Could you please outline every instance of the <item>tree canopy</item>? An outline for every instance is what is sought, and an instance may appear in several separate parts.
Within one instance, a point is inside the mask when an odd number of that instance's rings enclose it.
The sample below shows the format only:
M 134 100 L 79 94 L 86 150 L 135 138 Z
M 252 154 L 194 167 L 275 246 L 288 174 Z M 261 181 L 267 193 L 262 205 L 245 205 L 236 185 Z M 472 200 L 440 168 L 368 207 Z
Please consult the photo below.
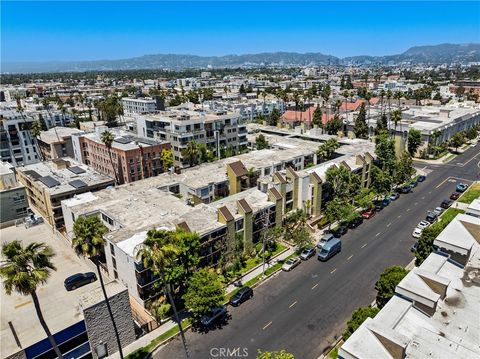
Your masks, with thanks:
M 393 266 L 391 267 L 387 267 L 380 276 L 379 280 L 375 283 L 375 289 L 377 290 L 376 301 L 377 306 L 381 309 L 395 293 L 395 289 L 399 282 L 407 275 L 408 271 L 404 268 L 400 266 Z
M 374 318 L 379 311 L 379 308 L 373 307 L 367 306 L 369 307 L 362 307 L 353 312 L 351 319 L 347 323 L 347 327 L 343 334 L 343 340 L 347 340 L 360 325 L 369 317 Z
M 225 299 L 225 291 L 220 278 L 212 269 L 202 268 L 194 273 L 188 282 L 187 290 L 183 297 L 186 307 L 192 312 L 194 316 L 199 317 L 210 312 L 214 308 L 222 304 Z

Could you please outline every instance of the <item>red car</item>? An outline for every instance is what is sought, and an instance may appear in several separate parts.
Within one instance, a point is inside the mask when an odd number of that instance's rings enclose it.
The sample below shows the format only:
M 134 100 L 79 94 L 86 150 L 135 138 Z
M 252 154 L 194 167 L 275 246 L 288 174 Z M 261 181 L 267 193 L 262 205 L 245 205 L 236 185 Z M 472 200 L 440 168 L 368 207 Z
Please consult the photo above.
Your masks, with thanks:
M 450 199 L 453 200 L 457 200 L 460 196 L 460 194 L 456 192 L 455 192 L 451 194 Z
M 374 216 L 376 212 L 374 208 L 373 208 L 371 209 L 370 209 L 362 213 L 362 217 L 366 219 L 369 219 Z

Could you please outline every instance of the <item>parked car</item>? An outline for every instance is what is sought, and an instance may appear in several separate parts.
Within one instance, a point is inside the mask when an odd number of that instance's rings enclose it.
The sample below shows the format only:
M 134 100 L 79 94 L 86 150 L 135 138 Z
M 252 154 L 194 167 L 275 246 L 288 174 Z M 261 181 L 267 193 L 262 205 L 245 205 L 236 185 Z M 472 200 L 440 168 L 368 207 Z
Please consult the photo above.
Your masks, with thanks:
M 361 224 L 363 223 L 363 218 L 362 216 L 358 216 L 349 222 L 348 227 L 348 228 L 353 229 L 357 227 Z
M 437 214 L 438 217 L 444 210 L 445 209 L 441 207 L 437 207 L 432 211 Z
M 348 226 L 344 224 L 343 224 L 331 231 L 331 232 L 335 238 L 339 238 L 348 232 Z
M 318 254 L 318 259 L 321 261 L 325 261 L 332 257 L 341 251 L 341 241 L 338 239 L 334 239 L 336 240 L 330 241 L 327 245 L 326 244 Z
M 443 209 L 447 209 L 452 205 L 453 201 L 451 200 L 443 200 L 440 206 Z
M 393 201 L 394 201 L 399 198 L 399 193 L 397 192 L 395 192 L 390 195 L 390 200 Z
M 373 202 L 374 205 L 376 210 L 378 211 L 382 210 L 385 206 L 385 205 L 383 200 L 377 200 Z
M 463 183 L 461 183 L 456 186 L 456 191 L 461 193 L 465 191 L 468 187 L 468 185 Z
M 385 208 L 387 206 L 391 203 L 391 201 L 390 197 L 385 197 L 382 202 L 383 202 Z
M 334 239 L 334 235 L 331 233 L 327 233 L 321 238 L 317 244 L 317 247 L 320 249 L 329 241 Z
M 453 200 L 457 200 L 460 196 L 461 195 L 457 192 L 455 192 L 451 194 L 450 199 Z
M 412 188 L 412 186 L 411 185 L 407 185 L 400 188 L 401 193 L 405 194 L 411 192 Z
M 412 251 L 410 252 L 416 252 L 418 246 L 418 242 L 419 241 L 415 242 L 412 246 L 410 250 Z
M 426 180 L 426 176 L 423 175 L 419 175 L 421 176 L 418 176 L 417 180 L 418 182 L 422 182 Z
M 478 142 L 474 142 L 470 144 L 470 148 L 471 146 L 472 148 L 476 147 L 477 143 Z
M 300 259 L 304 260 L 308 260 L 310 257 L 314 256 L 316 252 L 315 248 L 311 247 L 313 248 L 307 248 L 302 251 L 300 255 Z
M 242 288 L 234 295 L 230 298 L 229 303 L 231 305 L 236 307 L 237 306 L 249 299 L 253 297 L 253 289 L 247 286 Z
M 362 213 L 362 217 L 366 219 L 369 219 L 374 216 L 376 212 L 375 209 L 376 208 L 372 208 Z
M 282 270 L 286 271 L 290 271 L 300 264 L 301 261 L 300 260 L 297 256 L 296 258 L 292 258 L 288 259 L 284 264 L 283 263 Z
M 422 230 L 430 226 L 431 224 L 430 222 L 426 221 L 421 221 L 417 226 L 417 228 L 422 229 Z
M 416 238 L 420 238 L 421 235 L 423 230 L 419 228 L 415 228 L 412 234 L 413 237 Z
M 227 308 L 225 305 L 221 305 L 211 310 L 210 314 L 202 316 L 200 320 L 201 325 L 205 327 L 208 327 L 212 325 L 219 320 L 223 318 L 227 315 Z
M 428 222 L 433 223 L 437 220 L 438 215 L 432 211 L 429 211 L 427 214 L 426 219 Z
M 417 180 L 413 180 L 410 182 L 410 186 L 415 187 L 419 184 L 418 183 Z
M 70 276 L 64 280 L 64 285 L 67 291 L 75 290 L 76 289 L 87 284 L 95 282 L 97 278 L 96 274 L 92 272 L 89 272 L 85 273 L 78 273 L 71 276 Z

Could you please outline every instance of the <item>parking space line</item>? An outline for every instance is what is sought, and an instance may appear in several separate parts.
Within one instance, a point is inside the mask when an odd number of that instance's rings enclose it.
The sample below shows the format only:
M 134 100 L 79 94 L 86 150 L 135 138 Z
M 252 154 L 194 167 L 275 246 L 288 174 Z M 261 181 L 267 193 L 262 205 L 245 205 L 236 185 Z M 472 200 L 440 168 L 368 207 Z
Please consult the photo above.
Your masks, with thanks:
M 329 273 L 333 274 L 337 269 L 336 268 Z
M 366 243 L 360 248 L 363 248 L 367 246 L 367 243 Z
M 297 301 L 295 301 L 288 307 L 291 308 L 297 304 Z
M 414 202 L 415 207 L 418 203 L 419 202 Z
M 316 284 L 311 288 L 312 290 L 316 288 L 319 284 L 318 283 Z
M 376 234 L 376 238 L 377 237 L 382 233 L 380 232 Z
M 410 211 L 410 208 L 409 208 L 405 211 L 408 212 Z
M 353 254 L 351 255 L 347 258 L 347 261 L 351 259 L 353 256 Z
M 401 214 L 397 216 L 397 218 L 401 218 L 403 216 Z
M 422 200 L 425 199 L 425 196 L 422 196 L 421 198 Z
M 390 227 L 392 223 L 393 222 L 391 222 L 387 224 L 387 227 Z
M 272 323 L 272 321 L 271 321 L 265 325 L 262 329 L 263 330 L 267 329 Z
M 438 188 L 443 185 L 446 181 L 448 181 L 451 177 L 450 176 L 448 177 L 438 185 L 435 187 Z

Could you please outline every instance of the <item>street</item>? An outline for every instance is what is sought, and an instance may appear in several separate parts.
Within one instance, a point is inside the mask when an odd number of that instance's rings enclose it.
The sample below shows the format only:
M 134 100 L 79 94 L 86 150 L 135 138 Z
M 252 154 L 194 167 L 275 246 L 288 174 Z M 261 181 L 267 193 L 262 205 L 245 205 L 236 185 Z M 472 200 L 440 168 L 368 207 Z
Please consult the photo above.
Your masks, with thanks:
M 294 354 L 296 358 L 316 358 L 341 335 L 350 316 L 356 308 L 370 304 L 375 298 L 374 284 L 385 267 L 395 265 L 406 266 L 414 257 L 409 248 L 416 241 L 411 235 L 413 229 L 419 221 L 424 219 L 427 211 L 440 205 L 441 201 L 448 198 L 459 182 L 469 183 L 480 178 L 480 154 L 478 148 L 470 148 L 446 165 L 415 165 L 428 173 L 426 181 L 417 185 L 410 194 L 405 194 L 358 227 L 342 237 L 342 251 L 327 262 L 320 262 L 314 257 L 302 263 L 290 273 L 281 272 L 254 289 L 254 297 L 237 308 L 228 307 L 231 317 L 226 324 L 220 328 L 203 333 L 188 330 L 186 337 L 191 359 L 219 358 L 220 347 L 233 351 L 238 348 L 237 357 L 248 351 L 248 358 L 255 358 L 258 350 L 277 350 L 284 349 Z M 176 338 L 152 355 L 157 359 L 183 358 L 184 354 L 180 339 Z

